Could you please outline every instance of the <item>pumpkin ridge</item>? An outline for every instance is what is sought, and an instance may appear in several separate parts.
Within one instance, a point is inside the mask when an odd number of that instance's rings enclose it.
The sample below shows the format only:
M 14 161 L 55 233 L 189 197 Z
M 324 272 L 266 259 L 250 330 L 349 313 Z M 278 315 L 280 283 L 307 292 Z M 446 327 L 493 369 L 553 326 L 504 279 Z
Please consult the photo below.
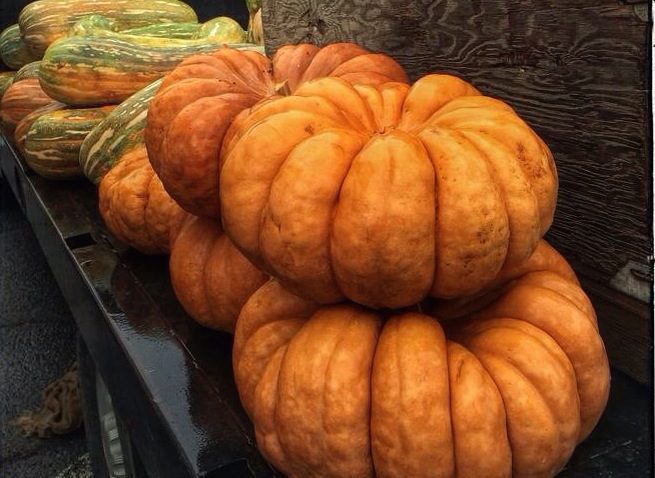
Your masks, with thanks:
M 449 365 L 451 361 L 451 354 L 453 349 L 458 347 L 471 357 L 480 368 L 480 369 L 488 379 L 488 383 L 492 386 L 501 405 L 501 409 L 503 417 L 502 432 L 508 446 L 506 451 L 509 455 L 509 461 L 510 469 L 513 462 L 513 453 L 510 440 L 509 442 L 508 421 L 505 399 L 501 393 L 498 386 L 491 373 L 485 365 L 471 350 L 462 343 L 453 338 L 447 338 L 447 357 Z M 453 423 L 452 428 L 452 432 L 453 450 L 455 454 L 454 459 L 455 472 L 453 476 L 457 476 L 458 463 L 457 454 L 456 438 L 458 426 L 455 419 L 451 418 Z M 453 413 L 453 397 L 454 389 L 449 380 L 450 404 L 451 417 L 456 417 Z M 461 360 L 458 369 L 458 374 L 455 381 L 459 380 L 461 370 L 465 365 L 465 360 Z M 444 333 L 449 334 L 448 330 L 444 329 Z
M 341 181 L 332 201 L 332 205 L 327 207 L 330 212 L 324 237 L 326 257 L 329 261 L 328 273 L 329 275 L 328 279 L 340 296 L 344 296 L 340 288 L 333 268 L 331 264 L 331 243 L 330 238 L 332 234 L 333 222 L 336 213 L 335 209 L 338 204 L 343 181 Z M 271 199 L 279 178 L 285 171 L 285 166 L 289 161 L 284 161 L 280 165 L 272 180 L 270 182 L 271 186 L 269 190 L 266 205 L 262 210 L 260 220 L 260 229 L 269 219 L 280 229 L 282 225 L 276 221 L 271 210 L 271 205 L 274 204 Z M 311 136 L 302 139 L 287 153 L 287 158 L 291 157 L 293 154 L 306 145 L 308 141 L 316 141 L 326 135 L 332 133 L 339 133 L 341 130 L 335 127 L 329 127 L 315 133 Z M 353 152 L 349 159 L 347 169 L 343 172 L 342 179 L 347 176 L 354 160 L 361 151 L 365 147 L 365 143 L 362 141 L 358 150 Z M 294 280 L 290 279 L 289 281 L 285 281 L 285 285 L 292 290 L 298 290 L 298 283 Z M 346 151 L 342 142 L 329 143 L 344 153 L 343 157 L 347 158 Z M 261 245 L 266 243 L 264 233 L 259 234 L 260 241 L 258 245 L 263 252 L 266 248 Z M 312 170 L 307 170 L 307 174 L 312 174 Z M 275 268 L 271 268 L 271 272 L 275 272 Z
M 539 399 L 542 411 L 546 410 L 548 414 L 548 425 L 559 435 L 559 431 L 555 430 L 557 422 L 549 404 L 540 391 L 525 375 L 520 368 L 509 362 L 498 357 L 494 357 L 494 354 L 488 354 L 495 358 L 522 378 L 523 382 L 528 385 Z M 512 451 L 519 444 L 525 444 L 521 439 L 517 440 L 516 434 L 517 430 L 512 433 L 513 424 L 516 420 L 510 420 L 509 408 L 505 407 L 508 425 L 507 428 L 507 435 Z M 507 404 L 507 390 L 498 384 L 498 379 L 494 373 L 490 374 L 500 393 L 504 404 Z M 476 352 L 475 354 L 488 371 L 487 365 L 483 362 L 490 359 L 486 356 L 489 352 Z M 512 458 L 512 474 L 516 474 L 520 476 L 522 474 L 517 472 L 517 466 L 513 453 Z M 564 464 L 569 458 L 565 457 Z M 559 468 L 555 470 L 550 470 L 557 472 Z M 534 406 L 534 401 L 530 403 Z M 502 376 L 502 373 L 497 374 Z
M 551 337 L 564 351 L 573 366 L 581 405 L 581 439 L 585 438 L 598 420 L 599 416 L 595 413 L 598 409 L 602 410 L 607 401 L 608 384 L 602 384 L 599 388 L 596 378 L 599 373 L 610 372 L 602 341 L 594 324 L 584 313 L 553 291 L 541 288 L 540 300 L 548 300 L 552 304 L 569 304 L 568 314 L 569 320 L 564 324 L 568 330 L 563 331 L 537 313 L 528 318 L 523 316 L 521 320 L 538 328 Z M 525 296 L 526 291 L 533 290 L 517 282 L 510 291 L 505 293 L 488 307 L 489 311 L 477 312 L 470 317 L 475 320 L 480 319 L 491 318 L 499 313 L 506 316 L 509 308 L 516 308 L 515 301 Z M 586 332 L 590 328 L 594 334 L 588 334 L 592 339 L 586 349 L 580 350 L 575 342 L 566 343 L 568 338 Z

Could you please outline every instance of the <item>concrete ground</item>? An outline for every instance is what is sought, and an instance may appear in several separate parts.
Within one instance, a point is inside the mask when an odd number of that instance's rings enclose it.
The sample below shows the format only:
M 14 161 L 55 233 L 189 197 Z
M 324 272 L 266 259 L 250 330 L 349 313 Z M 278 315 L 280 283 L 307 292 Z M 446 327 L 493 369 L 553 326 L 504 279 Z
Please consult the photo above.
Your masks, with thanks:
M 61 294 L 29 225 L 5 184 L 0 181 L 0 478 L 71 478 L 91 476 L 83 431 L 78 431 L 70 435 L 44 439 L 22 437 L 8 422 L 24 411 L 38 408 L 41 392 L 49 383 L 63 375 L 75 360 L 75 336 L 76 330 L 72 316 Z

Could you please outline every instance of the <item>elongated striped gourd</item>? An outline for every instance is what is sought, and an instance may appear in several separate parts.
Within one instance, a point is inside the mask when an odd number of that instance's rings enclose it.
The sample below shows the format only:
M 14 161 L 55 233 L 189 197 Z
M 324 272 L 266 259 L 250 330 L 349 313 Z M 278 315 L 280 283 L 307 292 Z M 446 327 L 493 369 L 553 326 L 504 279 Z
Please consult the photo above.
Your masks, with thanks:
M 0 72 L 0 100 L 8 87 L 12 84 L 15 74 L 15 72 Z
M 32 124 L 26 134 L 23 147 L 24 158 L 28 165 L 38 174 L 49 179 L 68 179 L 82 176 L 79 161 L 79 152 L 82 142 L 93 128 L 106 117 L 109 112 L 115 107 L 105 106 L 100 108 L 68 109 L 56 110 L 39 116 Z
M 162 79 L 153 82 L 124 101 L 91 131 L 82 144 L 80 151 L 80 165 L 85 176 L 94 184 L 98 184 L 102 178 L 125 153 L 144 143 L 144 130 L 148 113 L 148 105 L 161 85 Z
M 178 23 L 156 24 L 123 31 L 122 33 L 127 34 L 142 36 L 183 39 L 193 39 L 197 33 L 201 28 L 203 24 L 187 22 L 185 23 Z
M 178 0 L 39 0 L 29 4 L 21 11 L 18 22 L 24 39 L 30 50 L 35 55 L 42 56 L 50 44 L 67 33 L 72 26 L 83 17 L 93 14 L 99 14 L 114 20 L 118 29 L 123 30 L 159 23 L 197 22 L 197 16 L 191 7 Z
M 127 35 L 175 39 L 191 39 L 214 38 L 217 42 L 230 43 L 241 43 L 247 41 L 247 34 L 236 21 L 228 17 L 216 17 L 202 24 L 190 22 L 182 23 L 169 23 L 155 24 L 121 31 L 115 21 L 102 15 L 89 15 L 78 21 L 69 31 L 67 36 L 84 35 L 89 35 L 100 32 L 112 32 Z
M 24 149 L 25 137 L 33 122 L 41 116 L 46 113 L 67 108 L 65 104 L 52 100 L 51 102 L 27 114 L 17 125 L 14 132 L 14 138 L 17 149 L 24 155 Z
M 157 80 L 133 95 L 118 106 L 102 121 L 91 131 L 82 144 L 79 156 L 79 162 L 85 176 L 96 185 L 102 178 L 125 153 L 144 143 L 144 130 L 147 117 L 148 106 L 163 80 Z
M 209 38 L 190 40 L 170 39 L 118 34 L 110 32 L 98 32 L 91 35 L 72 36 L 55 42 L 47 51 L 40 68 L 40 80 L 44 91 L 54 99 L 71 105 L 82 106 L 119 103 L 155 80 L 161 78 L 185 58 L 192 55 L 212 52 L 223 47 L 223 41 L 219 38 Z M 261 47 L 248 44 L 235 44 L 230 47 L 242 49 L 253 49 L 261 51 Z
M 17 124 L 28 114 L 37 109 L 50 103 L 53 100 L 45 94 L 41 88 L 37 78 L 31 78 L 18 81 L 14 81 L 3 94 L 0 104 L 0 125 L 7 138 L 13 142 L 14 130 Z
M 14 78 L 14 82 L 16 82 L 28 79 L 38 79 L 41 61 L 35 61 L 25 65 L 17 71 Z
M 5 65 L 11 69 L 17 70 L 26 64 L 40 59 L 41 58 L 31 53 L 23 39 L 21 38 L 18 24 L 14 24 L 3 30 L 0 34 L 0 57 Z

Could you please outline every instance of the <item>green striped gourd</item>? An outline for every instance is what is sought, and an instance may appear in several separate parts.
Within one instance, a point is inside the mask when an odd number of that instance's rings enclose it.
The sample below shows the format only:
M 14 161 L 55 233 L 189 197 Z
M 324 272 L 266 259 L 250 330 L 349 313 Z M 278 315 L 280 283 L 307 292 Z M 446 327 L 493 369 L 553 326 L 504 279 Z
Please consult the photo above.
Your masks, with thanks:
M 13 81 L 17 82 L 27 79 L 38 79 L 41 61 L 35 61 L 25 65 L 17 71 Z
M 33 122 L 42 115 L 49 112 L 66 108 L 68 107 L 64 104 L 53 100 L 49 103 L 33 111 L 24 117 L 17 125 L 14 132 L 14 136 L 15 144 L 19 151 L 24 155 L 24 149 L 25 137 Z
M 137 28 L 119 31 L 118 27 L 115 21 L 101 15 L 90 15 L 79 20 L 69 31 L 68 36 L 93 34 L 100 32 L 118 32 L 124 35 L 177 39 L 207 39 L 211 38 L 221 43 L 241 43 L 246 41 L 247 34 L 236 21 L 228 17 L 216 17 L 202 24 L 189 22 L 185 23 L 175 23 L 155 24 Z
M 44 91 L 54 99 L 71 105 L 82 106 L 119 103 L 155 80 L 164 76 L 186 57 L 196 54 L 209 53 L 223 47 L 224 40 L 217 38 L 208 38 L 188 40 L 162 38 L 128 35 L 103 31 L 94 34 L 68 37 L 55 42 L 47 51 L 40 68 L 40 80 Z M 232 44 L 234 48 L 261 50 L 261 47 L 247 44 Z
M 15 72 L 0 72 L 0 100 L 8 87 L 12 84 L 15 74 Z
M 74 24 L 83 17 L 93 14 L 99 14 L 114 20 L 118 29 L 123 30 L 159 23 L 172 23 L 197 22 L 197 16 L 191 7 L 178 0 L 39 0 L 29 4 L 21 11 L 18 21 L 22 35 L 30 50 L 35 55 L 42 56 L 50 44 L 67 33 Z
M 115 21 L 102 15 L 90 15 L 84 17 L 75 23 L 71 29 L 67 32 L 67 36 L 91 34 L 99 30 L 104 31 L 118 32 L 118 27 Z
M 125 153 L 140 145 L 144 144 L 144 132 L 149 104 L 163 80 L 159 79 L 133 95 L 118 106 L 101 122 L 91 131 L 84 141 L 80 150 L 79 161 L 85 176 L 95 184 L 99 183 L 102 178 Z
M 29 167 L 38 174 L 49 179 L 67 179 L 80 177 L 82 173 L 79 162 L 79 153 L 82 142 L 93 128 L 103 120 L 114 107 L 110 106 L 96 108 L 74 109 L 63 109 L 49 112 L 41 115 L 33 121 L 25 136 L 23 148 L 24 158 Z
M 186 22 L 188 23 L 178 23 L 156 24 L 138 28 L 123 31 L 122 33 L 131 35 L 155 37 L 165 38 L 188 39 L 193 39 L 202 26 L 203 24 Z
M 21 36 L 18 24 L 14 24 L 3 30 L 0 34 L 0 57 L 5 65 L 11 69 L 17 70 L 26 64 L 40 59 L 41 58 L 31 53 Z

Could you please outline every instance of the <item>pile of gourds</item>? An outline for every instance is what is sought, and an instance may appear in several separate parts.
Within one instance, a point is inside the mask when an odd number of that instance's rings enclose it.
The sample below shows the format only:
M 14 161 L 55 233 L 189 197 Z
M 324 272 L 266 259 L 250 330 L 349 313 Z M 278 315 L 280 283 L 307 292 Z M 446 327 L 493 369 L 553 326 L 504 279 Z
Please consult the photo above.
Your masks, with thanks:
M 82 176 L 79 153 L 82 141 L 117 105 L 170 71 L 185 57 L 199 53 L 216 51 L 229 44 L 236 48 L 258 48 L 246 42 L 247 33 L 233 20 L 227 17 L 218 17 L 200 25 L 192 8 L 177 0 L 40 0 L 27 5 L 20 14 L 18 24 L 10 26 L 0 34 L 0 57 L 6 66 L 20 71 L 0 73 L 1 102 L 0 107 L 0 126 L 9 140 L 14 141 L 29 166 L 40 175 L 52 179 L 68 179 Z
M 178 15 L 177 26 L 124 24 L 115 1 L 58 0 L 62 3 L 107 5 L 102 17 L 64 17 L 50 30 L 19 24 L 28 52 L 45 54 L 32 83 L 47 99 L 39 110 L 4 113 L 6 93 L 0 111 L 5 124 L 16 123 L 16 142 L 38 173 L 55 176 L 42 166 L 53 154 L 47 138 L 62 134 L 53 124 L 83 132 L 60 143 L 61 150 L 78 151 L 77 167 L 99 187 L 99 209 L 109 229 L 116 237 L 145 253 L 170 253 L 170 275 L 175 293 L 188 314 L 207 327 L 234 333 L 233 364 L 238 392 L 254 426 L 259 449 L 270 462 L 289 477 L 442 476 L 474 477 L 553 476 L 564 466 L 577 444 L 589 435 L 606 405 L 609 389 L 609 367 L 593 309 L 566 260 L 542 239 L 553 221 L 558 189 L 557 170 L 548 146 L 506 103 L 486 96 L 465 81 L 449 75 L 430 74 L 412 83 L 394 59 L 345 42 L 321 48 L 308 44 L 282 46 L 271 59 L 249 48 L 221 48 L 197 37 L 206 27 Z M 115 63 L 124 45 L 133 52 L 156 49 L 167 54 L 154 62 Z M 249 2 L 251 25 L 257 23 L 258 2 Z M 107 76 L 100 78 L 92 63 L 101 61 Z M 174 0 L 157 0 L 177 12 Z M 28 6 L 20 20 L 33 19 Z

